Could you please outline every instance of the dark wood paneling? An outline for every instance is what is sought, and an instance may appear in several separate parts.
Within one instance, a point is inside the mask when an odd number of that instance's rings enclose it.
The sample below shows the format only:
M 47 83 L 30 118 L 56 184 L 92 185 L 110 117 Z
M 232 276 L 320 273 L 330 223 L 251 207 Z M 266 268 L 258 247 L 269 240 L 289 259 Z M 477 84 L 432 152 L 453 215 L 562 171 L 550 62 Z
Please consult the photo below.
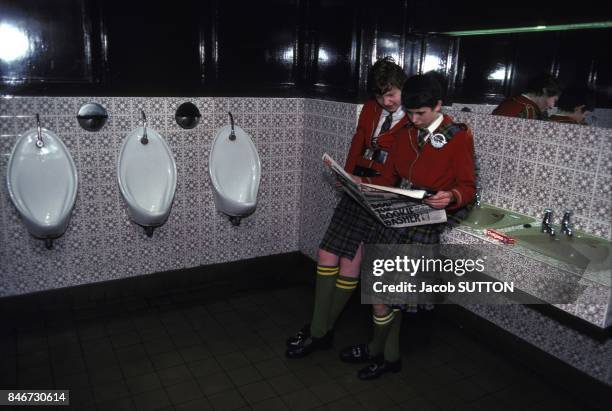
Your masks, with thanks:
M 216 27 L 216 52 L 211 56 L 212 64 L 215 65 L 216 89 L 234 95 L 242 95 L 252 93 L 267 93 L 294 88 L 296 84 L 298 65 L 299 2 L 295 0 L 271 0 L 248 2 L 234 0 L 217 2 Z
M 406 51 L 406 24 L 405 14 L 408 0 L 381 0 L 375 3 L 371 3 L 364 6 L 363 17 L 360 22 L 360 53 L 358 71 L 358 86 L 361 100 L 367 99 L 367 86 L 368 70 L 376 60 L 390 55 L 400 66 L 405 67 Z
M 612 30 L 591 30 L 569 31 L 560 33 L 558 50 L 556 56 L 556 73 L 564 84 L 576 84 L 582 86 L 587 86 L 598 91 L 597 105 L 601 107 L 612 107 L 612 57 L 605 45 L 612 37 Z
M 306 57 L 304 77 L 304 87 L 307 95 L 347 99 L 356 98 L 358 93 L 358 57 L 360 53 L 360 41 L 358 24 L 362 16 L 362 10 L 359 3 L 347 0 L 317 0 L 309 2 L 306 9 L 307 19 L 305 38 Z
M 537 22 L 550 24 L 611 19 L 601 10 L 593 11 L 587 7 L 547 10 L 535 4 L 528 14 L 513 6 L 478 7 L 445 0 L 380 0 L 376 2 L 341 0 L 264 0 L 257 2 L 242 0 L 184 0 L 176 3 L 154 4 L 145 1 L 93 0 L 58 0 L 52 4 L 34 0 L 0 0 L 0 18 L 4 24 L 17 25 L 30 38 L 32 55 L 11 64 L 0 60 L 1 92 L 5 94 L 64 95 L 160 95 L 299 96 L 357 102 L 366 98 L 368 70 L 376 59 L 390 55 L 411 75 L 434 69 L 447 77 L 449 94 L 456 101 L 479 103 L 496 103 L 506 96 L 521 92 L 528 77 L 539 71 L 550 71 L 566 83 L 581 83 L 596 87 L 601 92 L 598 107 L 612 107 L 612 59 L 603 44 L 610 38 L 611 30 L 590 30 L 450 38 L 432 33 L 452 30 L 533 25 Z
M 100 29 L 95 6 L 84 0 L 65 0 L 54 4 L 32 0 L 5 0 L 0 3 L 0 31 L 2 46 L 2 54 L 0 58 L 0 81 L 2 93 L 19 93 L 30 88 L 41 90 L 51 89 L 57 84 L 91 84 L 99 81 L 100 76 L 98 55 L 100 40 L 93 34 Z
M 508 35 L 499 37 L 489 36 L 465 37 L 460 39 L 458 57 L 458 65 L 453 100 L 468 103 L 494 103 L 503 99 L 506 94 L 510 93 L 510 86 L 514 65 L 514 38 Z
M 103 15 L 107 39 L 108 69 L 106 87 L 112 94 L 137 95 L 152 95 L 174 93 L 188 93 L 198 89 L 200 72 L 199 37 L 199 27 L 200 17 L 209 11 L 206 2 L 190 1 L 176 2 L 175 6 L 168 3 L 162 7 L 150 3 L 122 1 L 103 1 Z
M 546 72 L 555 75 L 556 68 L 555 59 L 559 49 L 562 46 L 559 41 L 561 32 L 547 32 L 541 33 L 536 32 L 532 33 L 521 33 L 512 35 L 514 54 L 512 59 L 513 69 L 512 77 L 509 94 L 515 95 L 524 92 L 530 77 L 542 72 Z

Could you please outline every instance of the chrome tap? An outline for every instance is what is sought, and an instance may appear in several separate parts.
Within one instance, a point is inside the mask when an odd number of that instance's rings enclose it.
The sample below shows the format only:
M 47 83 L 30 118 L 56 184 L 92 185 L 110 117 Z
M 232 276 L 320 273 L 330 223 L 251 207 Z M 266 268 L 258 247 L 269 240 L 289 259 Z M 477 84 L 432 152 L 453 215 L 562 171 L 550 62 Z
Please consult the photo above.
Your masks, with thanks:
M 561 224 L 561 229 L 562 233 L 567 235 L 571 237 L 573 234 L 573 230 L 572 225 L 570 222 L 570 218 L 573 213 L 573 210 L 569 209 L 565 209 Z
M 552 210 L 548 208 L 544 210 L 544 216 L 541 225 L 541 232 L 546 233 L 547 233 L 551 236 L 555 236 L 555 230 L 553 226 L 552 225 Z

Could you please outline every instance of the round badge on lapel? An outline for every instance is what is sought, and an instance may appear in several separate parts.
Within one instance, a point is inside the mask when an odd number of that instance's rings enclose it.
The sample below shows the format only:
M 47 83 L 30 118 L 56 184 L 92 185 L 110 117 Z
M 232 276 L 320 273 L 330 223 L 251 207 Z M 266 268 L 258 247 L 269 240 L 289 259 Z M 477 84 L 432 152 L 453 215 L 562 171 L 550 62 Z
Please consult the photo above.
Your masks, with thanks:
M 437 133 L 438 134 L 433 134 L 430 139 L 431 144 L 434 148 L 438 149 L 442 148 L 446 143 L 447 145 L 447 140 L 445 136 L 443 134 Z

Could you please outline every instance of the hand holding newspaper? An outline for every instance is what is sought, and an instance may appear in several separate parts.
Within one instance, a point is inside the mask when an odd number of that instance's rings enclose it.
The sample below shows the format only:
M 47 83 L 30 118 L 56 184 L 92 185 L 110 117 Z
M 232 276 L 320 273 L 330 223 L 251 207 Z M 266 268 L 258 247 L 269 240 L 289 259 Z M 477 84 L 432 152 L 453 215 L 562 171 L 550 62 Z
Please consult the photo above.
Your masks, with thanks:
M 375 217 L 380 223 L 387 227 L 394 228 L 431 224 L 442 223 L 447 221 L 445 209 L 434 209 L 420 201 L 428 195 L 426 190 L 409 190 L 364 183 L 358 183 L 331 157 L 326 152 L 323 156 L 323 161 L 336 176 L 344 191 Z

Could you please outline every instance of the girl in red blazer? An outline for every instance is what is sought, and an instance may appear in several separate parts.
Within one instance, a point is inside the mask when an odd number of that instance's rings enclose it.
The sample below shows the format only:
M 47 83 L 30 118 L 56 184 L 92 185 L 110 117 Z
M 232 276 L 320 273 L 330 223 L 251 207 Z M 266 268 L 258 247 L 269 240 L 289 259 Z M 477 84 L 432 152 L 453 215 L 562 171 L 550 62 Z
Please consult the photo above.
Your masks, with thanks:
M 306 325 L 297 333 L 288 339 L 286 354 L 288 358 L 301 358 L 316 350 L 331 347 L 334 323 L 358 284 L 359 271 L 362 255 L 362 243 L 368 239 L 376 225 L 375 220 L 355 201 L 345 194 L 336 208 L 318 252 L 318 259 L 314 310 L 311 323 Z M 389 58 L 384 58 L 375 63 L 370 73 L 369 87 L 374 97 L 365 103 L 360 115 L 356 132 L 352 140 L 345 167 L 346 171 L 351 174 L 356 181 L 383 184 L 389 179 L 385 177 L 390 163 L 391 151 L 400 132 L 407 123 L 407 119 L 401 107 L 401 90 L 406 77 L 402 69 Z

